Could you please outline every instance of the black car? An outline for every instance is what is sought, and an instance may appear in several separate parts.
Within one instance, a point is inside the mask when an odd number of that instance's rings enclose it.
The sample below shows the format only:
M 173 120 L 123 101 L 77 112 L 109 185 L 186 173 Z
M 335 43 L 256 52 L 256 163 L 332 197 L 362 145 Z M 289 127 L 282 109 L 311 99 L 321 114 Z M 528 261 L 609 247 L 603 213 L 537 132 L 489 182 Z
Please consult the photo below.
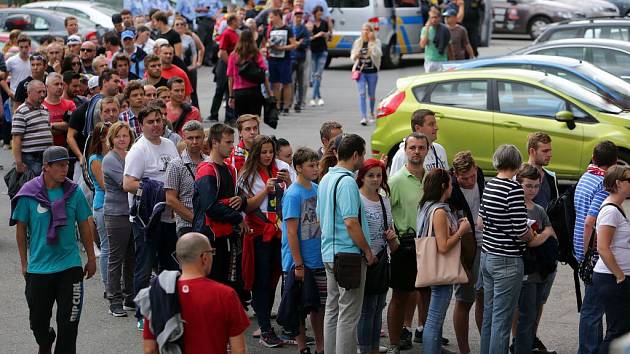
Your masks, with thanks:
M 626 41 L 630 41 L 630 18 L 615 17 L 613 18 L 596 18 L 580 20 L 574 20 L 561 22 L 549 25 L 543 33 L 538 37 L 534 43 L 540 43 L 553 40 L 577 38 L 596 39 L 610 39 Z
M 55 12 L 24 8 L 5 8 L 0 10 L 0 32 L 9 32 L 14 29 L 18 29 L 31 38 L 40 41 L 42 37 L 48 35 L 59 36 L 65 39 L 67 34 L 64 24 L 65 18 L 71 15 L 55 11 Z M 104 31 L 102 27 L 89 20 L 82 18 L 77 18 L 79 26 L 79 33 L 84 39 L 88 40 L 100 38 Z

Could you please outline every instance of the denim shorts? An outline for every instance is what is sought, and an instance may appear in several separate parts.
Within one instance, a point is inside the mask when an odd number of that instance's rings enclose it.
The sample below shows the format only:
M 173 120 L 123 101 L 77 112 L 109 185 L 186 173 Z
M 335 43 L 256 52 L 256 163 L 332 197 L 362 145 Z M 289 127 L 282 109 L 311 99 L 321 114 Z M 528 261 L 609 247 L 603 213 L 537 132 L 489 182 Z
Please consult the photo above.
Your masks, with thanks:
M 273 58 L 269 58 L 269 79 L 270 83 L 275 83 L 288 84 L 292 83 L 292 67 L 290 58 L 280 59 Z

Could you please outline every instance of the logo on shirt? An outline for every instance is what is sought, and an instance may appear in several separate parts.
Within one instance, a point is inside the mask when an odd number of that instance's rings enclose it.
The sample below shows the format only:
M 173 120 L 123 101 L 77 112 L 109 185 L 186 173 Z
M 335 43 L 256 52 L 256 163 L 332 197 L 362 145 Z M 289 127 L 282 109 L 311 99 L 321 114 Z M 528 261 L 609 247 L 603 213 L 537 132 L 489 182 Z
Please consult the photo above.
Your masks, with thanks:
M 42 205 L 38 203 L 37 207 L 36 209 L 38 213 L 43 214 L 49 211 L 48 210 L 48 209 L 43 206 Z

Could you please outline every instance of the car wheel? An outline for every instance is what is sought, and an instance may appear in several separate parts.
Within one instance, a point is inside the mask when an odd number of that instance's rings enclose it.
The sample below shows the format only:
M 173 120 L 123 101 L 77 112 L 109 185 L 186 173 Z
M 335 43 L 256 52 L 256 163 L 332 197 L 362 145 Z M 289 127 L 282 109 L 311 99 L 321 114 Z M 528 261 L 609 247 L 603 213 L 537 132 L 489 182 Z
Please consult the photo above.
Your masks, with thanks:
M 395 43 L 395 39 L 392 39 L 388 45 L 383 48 L 383 68 L 395 68 L 400 66 L 402 54 L 396 51 Z
M 630 17 L 630 10 L 628 10 L 625 14 L 626 17 Z
M 528 32 L 530 36 L 532 39 L 536 39 L 539 35 L 543 33 L 548 24 L 552 22 L 549 18 L 541 16 L 537 16 L 530 20 L 530 22 L 528 26 Z

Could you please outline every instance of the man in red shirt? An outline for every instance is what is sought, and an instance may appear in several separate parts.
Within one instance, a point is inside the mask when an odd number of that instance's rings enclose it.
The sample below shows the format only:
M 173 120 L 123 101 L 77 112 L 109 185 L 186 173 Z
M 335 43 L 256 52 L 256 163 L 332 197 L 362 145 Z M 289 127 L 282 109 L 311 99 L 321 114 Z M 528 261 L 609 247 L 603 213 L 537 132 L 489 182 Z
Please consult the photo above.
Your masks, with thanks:
M 62 98 L 64 91 L 63 77 L 59 74 L 55 72 L 49 74 L 46 79 L 47 91 L 47 95 L 43 103 L 49 112 L 51 127 L 52 128 L 53 140 L 54 145 L 66 147 L 66 138 L 68 127 L 69 114 L 77 108 L 73 101 Z
M 193 120 L 201 121 L 199 109 L 185 102 L 185 84 L 183 79 L 179 77 L 173 77 L 168 80 L 168 87 L 171 93 L 171 98 L 166 106 L 167 110 L 167 119 L 173 123 L 173 130 L 182 137 L 183 135 L 183 128 L 186 122 Z M 187 112 L 184 117 L 180 120 L 185 111 Z
M 177 290 L 181 317 L 184 323 L 183 344 L 183 354 L 210 354 L 227 353 L 228 343 L 232 354 L 246 354 L 246 347 L 244 332 L 250 325 L 236 292 L 231 288 L 206 277 L 211 272 L 214 251 L 205 235 L 198 233 L 189 233 L 184 235 L 176 243 L 176 255 L 182 270 L 182 274 L 177 281 Z M 144 353 L 158 354 L 158 346 L 154 335 L 151 331 L 151 325 L 149 320 L 145 319 L 143 336 L 144 340 Z
M 231 14 L 226 17 L 227 27 L 220 35 L 218 39 L 219 43 L 218 61 L 215 71 L 215 76 L 216 88 L 211 107 L 209 121 L 218 121 L 218 116 L 221 105 L 228 89 L 227 66 L 229 54 L 234 50 L 239 39 L 239 34 L 235 31 L 239 28 L 240 20 L 236 14 Z M 230 107 L 226 104 L 226 123 L 233 123 L 237 117 L 234 117 L 234 113 Z
M 193 90 L 192 86 L 188 77 L 186 73 L 181 69 L 173 64 L 174 48 L 170 45 L 164 44 L 160 49 L 160 57 L 162 66 L 161 71 L 161 77 L 162 77 L 168 80 L 172 77 L 177 76 L 183 79 L 185 83 L 185 88 L 186 100 L 188 101 Z

